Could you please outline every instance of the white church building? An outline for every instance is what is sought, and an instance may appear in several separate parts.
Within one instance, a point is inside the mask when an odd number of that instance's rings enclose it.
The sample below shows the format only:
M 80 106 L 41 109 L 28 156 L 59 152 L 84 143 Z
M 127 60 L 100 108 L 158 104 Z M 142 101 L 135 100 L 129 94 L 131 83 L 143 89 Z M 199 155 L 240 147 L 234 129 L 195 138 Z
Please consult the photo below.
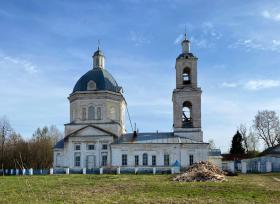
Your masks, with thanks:
M 65 137 L 54 146 L 54 168 L 68 168 L 76 170 L 81 170 L 82 168 L 93 169 L 102 167 L 107 168 L 122 167 L 120 168 L 143 167 L 164 167 L 179 166 L 182 168 L 188 167 L 193 163 L 201 160 L 208 161 L 208 143 L 203 143 L 203 133 L 201 127 L 201 89 L 197 83 L 197 58 L 190 51 L 190 41 L 185 37 L 181 44 L 182 48 L 182 52 L 176 59 L 176 86 L 173 92 L 172 98 L 173 104 L 173 132 L 137 132 L 127 133 L 125 129 L 125 113 L 126 103 L 123 95 L 123 91 L 111 74 L 105 68 L 105 56 L 99 48 L 93 55 L 93 67 L 79 79 L 74 87 L 73 92 L 69 95 L 68 99 L 70 103 L 70 122 L 65 125 Z

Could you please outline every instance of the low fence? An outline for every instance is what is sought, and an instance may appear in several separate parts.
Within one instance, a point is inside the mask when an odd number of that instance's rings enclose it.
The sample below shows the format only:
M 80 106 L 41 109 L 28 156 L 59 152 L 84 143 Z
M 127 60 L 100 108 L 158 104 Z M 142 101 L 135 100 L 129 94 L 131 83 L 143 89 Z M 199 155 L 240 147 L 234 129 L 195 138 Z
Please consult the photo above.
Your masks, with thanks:
M 225 171 L 226 171 L 234 173 L 236 171 L 235 166 L 235 165 L 234 161 L 223 161 L 222 164 L 222 170 Z
M 240 161 L 223 161 L 222 164 L 222 170 L 231 172 L 240 171 L 243 173 L 261 173 L 276 172 L 280 172 L 280 157 L 264 156 L 260 157 L 259 157 L 248 159 L 244 159 Z
M 89 169 L 83 168 L 78 169 L 64 168 L 56 168 L 33 170 L 35 169 L 4 169 L 4 173 L 1 169 L 0 171 L 0 175 L 11 175 L 9 176 L 16 175 L 44 175 L 63 174 L 67 174 L 65 175 L 72 174 L 171 174 L 180 173 L 180 167 L 122 167 L 108 168 L 102 167 L 100 168 Z
M 245 159 L 241 161 L 242 171 L 244 173 L 256 173 L 275 172 L 280 172 L 280 158 L 278 157 L 265 156 L 261 157 L 258 157 L 250 159 Z

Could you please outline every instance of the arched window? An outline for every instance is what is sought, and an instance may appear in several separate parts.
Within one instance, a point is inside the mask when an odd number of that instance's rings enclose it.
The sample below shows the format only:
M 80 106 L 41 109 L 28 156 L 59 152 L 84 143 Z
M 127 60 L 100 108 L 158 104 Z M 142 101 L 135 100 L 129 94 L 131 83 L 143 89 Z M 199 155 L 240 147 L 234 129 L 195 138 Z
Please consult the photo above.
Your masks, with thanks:
M 102 119 L 101 114 L 101 107 L 97 107 L 97 120 L 101 120 Z
M 192 127 L 192 104 L 189 102 L 187 101 L 183 103 L 182 114 L 182 127 Z
M 191 82 L 191 73 L 190 68 L 186 67 L 183 71 L 183 84 L 190 84 Z
M 88 119 L 90 120 L 94 120 L 95 118 L 95 107 L 94 106 L 90 106 L 88 109 Z
M 82 119 L 83 121 L 86 120 L 86 108 L 82 108 Z
M 146 153 L 144 153 L 143 156 L 142 160 L 143 158 L 143 166 L 147 166 L 148 164 L 148 154 Z

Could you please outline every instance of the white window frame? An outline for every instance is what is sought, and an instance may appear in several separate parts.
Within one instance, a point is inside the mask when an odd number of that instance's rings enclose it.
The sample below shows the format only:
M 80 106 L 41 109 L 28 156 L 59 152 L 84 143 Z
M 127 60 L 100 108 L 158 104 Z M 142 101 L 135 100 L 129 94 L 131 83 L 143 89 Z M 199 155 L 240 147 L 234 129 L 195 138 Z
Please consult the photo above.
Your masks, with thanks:
M 81 165 L 81 153 L 79 152 L 75 152 L 74 155 L 74 166 L 76 167 L 80 167 Z M 79 158 L 79 160 L 76 159 Z
M 74 144 L 74 151 L 80 151 L 81 149 L 81 144 Z M 77 150 L 78 145 L 79 147 Z
M 169 154 L 164 154 L 164 166 L 170 166 L 170 158 Z
M 95 108 L 96 110 L 95 106 L 91 105 L 88 107 L 88 120 L 95 120 L 96 119 L 95 115 L 96 113 L 96 112 Z
M 108 144 L 102 144 L 102 150 L 108 150 Z M 107 146 L 106 147 L 106 148 L 103 147 Z
M 148 154 L 147 153 L 143 153 L 142 158 L 142 165 L 144 166 L 148 166 Z
M 108 164 L 108 155 L 106 154 L 102 154 L 101 157 L 101 166 L 107 166 Z M 105 156 L 106 158 L 106 160 L 102 160 L 104 159 Z M 104 161 L 105 161 L 105 162 L 104 163 Z
M 95 150 L 95 144 L 87 144 L 87 150 L 91 150 L 89 151 Z M 93 149 L 88 148 L 91 146 L 93 146 Z

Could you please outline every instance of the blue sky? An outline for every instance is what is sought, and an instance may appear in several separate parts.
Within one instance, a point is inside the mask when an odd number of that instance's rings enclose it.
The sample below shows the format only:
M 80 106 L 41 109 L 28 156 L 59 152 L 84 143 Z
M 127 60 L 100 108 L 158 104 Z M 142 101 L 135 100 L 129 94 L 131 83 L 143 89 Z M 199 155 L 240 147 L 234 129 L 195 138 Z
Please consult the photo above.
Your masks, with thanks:
M 275 110 L 280 114 L 280 98 L 279 93 L 280 77 L 280 1 L 234 1 L 224 0 L 210 1 L 165 0 L 75 1 L 63 1 L 53 0 L 43 1 L 33 0 L 25 1 L 0 1 L 0 114 L 8 117 L 14 129 L 26 137 L 30 137 L 37 127 L 54 124 L 63 130 L 63 125 L 69 121 L 69 106 L 67 98 L 79 77 L 91 68 L 92 61 L 91 57 L 97 46 L 97 39 L 101 40 L 101 46 L 106 56 L 106 67 L 123 88 L 132 120 L 136 122 L 140 131 L 172 131 L 172 91 L 175 86 L 175 60 L 181 51 L 180 44 L 186 24 L 189 38 L 191 39 L 191 50 L 199 59 L 198 65 L 199 83 L 203 90 L 202 101 L 202 122 L 205 142 L 212 138 L 223 151 L 228 150 L 232 136 L 241 122 L 250 125 L 257 111 L 265 109 Z

